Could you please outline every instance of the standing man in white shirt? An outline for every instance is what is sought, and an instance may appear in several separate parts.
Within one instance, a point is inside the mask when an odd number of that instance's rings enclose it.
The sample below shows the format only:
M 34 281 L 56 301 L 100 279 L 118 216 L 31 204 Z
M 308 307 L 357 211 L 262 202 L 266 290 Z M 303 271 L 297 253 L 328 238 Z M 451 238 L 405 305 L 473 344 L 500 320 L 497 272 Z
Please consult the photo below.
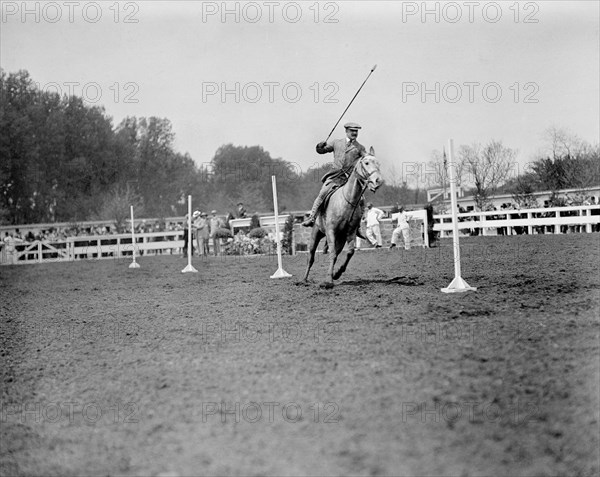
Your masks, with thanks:
M 10 235 L 7 231 L 3 240 L 5 249 L 4 251 L 6 263 L 11 264 L 17 264 L 16 255 L 16 244 L 24 241 L 19 238 L 15 238 L 12 233 Z
M 391 241 L 390 249 L 396 247 L 398 238 L 401 233 L 404 241 L 404 246 L 405 250 L 410 250 L 410 215 L 405 212 L 404 207 L 401 207 L 399 211 L 400 213 L 398 216 L 398 226 L 393 231 Z
M 375 248 L 381 248 L 382 245 L 382 241 L 379 221 L 384 217 L 384 212 L 378 208 L 374 208 L 372 203 L 368 203 L 367 206 L 366 222 L 367 230 L 367 238 Z

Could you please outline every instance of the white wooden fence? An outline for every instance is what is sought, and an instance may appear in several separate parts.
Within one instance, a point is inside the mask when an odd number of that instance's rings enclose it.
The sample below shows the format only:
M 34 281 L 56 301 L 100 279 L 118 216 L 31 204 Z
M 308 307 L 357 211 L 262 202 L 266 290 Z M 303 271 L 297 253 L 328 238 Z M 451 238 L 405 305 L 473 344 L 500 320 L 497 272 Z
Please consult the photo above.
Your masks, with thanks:
M 132 256 L 133 248 L 131 234 L 121 234 L 117 235 L 101 235 L 72 237 L 61 241 L 44 241 L 24 242 L 15 244 L 14 248 L 3 244 L 0 256 L 0 265 L 58 262 L 65 262 L 84 259 L 115 259 Z M 151 255 L 180 253 L 184 245 L 183 236 L 183 230 L 172 231 L 136 234 L 136 253 L 145 256 Z M 268 216 L 259 218 L 262 227 L 270 229 L 275 227 L 275 217 Z M 240 227 L 250 225 L 250 219 L 239 219 L 230 221 Z M 288 216 L 279 216 L 280 225 L 283 226 Z M 212 250 L 214 246 L 210 238 L 209 245 Z
M 60 262 L 84 259 L 102 259 L 131 257 L 133 249 L 131 234 L 120 234 L 118 235 L 84 236 L 71 237 L 65 240 L 52 242 L 44 241 L 36 241 L 28 243 L 16 243 L 13 251 L 5 244 L 0 255 L 0 265 L 35 263 Z M 167 232 L 136 234 L 136 253 L 145 255 L 168 254 L 177 253 L 183 246 L 183 231 L 171 231 Z
M 588 232 L 600 229 L 600 205 L 584 206 L 479 212 L 473 212 L 458 214 L 458 226 L 461 231 L 479 229 L 481 235 L 497 235 L 499 228 L 504 228 L 507 235 L 515 235 L 517 227 L 529 234 L 539 233 Z M 65 262 L 86 259 L 116 259 L 132 256 L 132 242 L 130 233 L 120 235 L 84 236 L 72 237 L 62 241 L 37 241 L 29 243 L 18 243 L 13 247 L 3 244 L 0 256 L 0 265 L 57 262 Z M 172 254 L 179 253 L 183 246 L 183 230 L 163 232 L 136 234 L 136 251 L 142 255 Z M 434 215 L 433 231 L 439 231 L 442 237 L 452 236 L 452 215 Z M 274 217 L 262 217 L 260 225 L 268 228 L 274 226 Z M 249 225 L 249 218 L 233 221 L 237 227 Z M 287 216 L 280 216 L 280 225 L 284 224 Z
M 468 230 L 479 229 L 481 235 L 497 235 L 500 228 L 504 228 L 509 236 L 517 234 L 515 227 L 519 227 L 528 234 L 541 233 L 562 233 L 562 231 L 571 231 L 592 232 L 594 227 L 600 225 L 600 206 L 596 205 L 582 206 L 494 211 L 488 212 L 471 212 L 458 214 L 458 230 Z M 447 237 L 452 235 L 452 215 L 434 215 L 434 223 L 433 230 L 440 232 L 441 237 Z

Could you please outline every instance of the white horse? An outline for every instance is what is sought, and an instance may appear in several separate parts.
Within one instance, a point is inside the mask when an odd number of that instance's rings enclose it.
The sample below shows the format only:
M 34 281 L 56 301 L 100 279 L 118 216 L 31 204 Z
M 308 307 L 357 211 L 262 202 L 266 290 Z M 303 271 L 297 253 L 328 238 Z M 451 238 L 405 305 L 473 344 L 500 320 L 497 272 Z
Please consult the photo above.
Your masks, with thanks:
M 363 209 L 360 203 L 367 186 L 373 193 L 384 183 L 380 171 L 380 166 L 375 157 L 373 148 L 371 146 L 369 153 L 359 159 L 345 184 L 333 192 L 325 208 L 317 217 L 312 232 L 306 272 L 303 281 L 307 281 L 310 270 L 314 262 L 314 255 L 319 243 L 323 237 L 327 238 L 330 251 L 330 262 L 328 279 L 321 285 L 326 288 L 333 288 L 333 280 L 339 279 L 344 272 L 355 251 L 355 240 L 357 231 L 360 225 Z M 347 242 L 348 248 L 344 263 L 334 272 L 335 263 Z

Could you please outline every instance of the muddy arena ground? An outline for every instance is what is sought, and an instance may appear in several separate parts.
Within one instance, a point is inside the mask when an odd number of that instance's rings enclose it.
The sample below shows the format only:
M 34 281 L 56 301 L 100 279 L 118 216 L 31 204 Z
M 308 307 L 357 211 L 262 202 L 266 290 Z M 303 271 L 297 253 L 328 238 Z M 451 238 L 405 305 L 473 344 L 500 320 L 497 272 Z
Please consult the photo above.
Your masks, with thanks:
M 451 240 L 431 249 L 359 251 L 332 291 L 317 286 L 325 278 L 327 259 L 319 254 L 308 285 L 297 284 L 304 271 L 306 256 L 284 257 L 284 269 L 294 277 L 275 280 L 268 278 L 278 269 L 275 257 L 193 259 L 198 274 L 181 274 L 186 261 L 178 256 L 140 257 L 141 269 L 128 269 L 129 260 L 109 260 L 3 267 L 0 271 L 1 314 L 0 351 L 0 475 L 140 475 L 163 476 L 208 475 L 379 475 L 510 476 L 599 475 L 599 386 L 600 234 L 462 238 L 462 277 L 478 291 L 461 294 L 440 293 L 454 276 Z

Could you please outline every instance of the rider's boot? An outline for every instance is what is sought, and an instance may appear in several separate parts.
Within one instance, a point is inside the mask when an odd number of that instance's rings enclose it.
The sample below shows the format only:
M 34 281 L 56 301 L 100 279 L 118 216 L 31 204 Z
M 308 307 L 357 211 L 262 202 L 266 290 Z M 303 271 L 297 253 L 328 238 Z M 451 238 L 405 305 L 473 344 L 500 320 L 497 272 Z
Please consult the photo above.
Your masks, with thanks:
M 302 221 L 302 226 L 307 227 L 311 227 L 314 225 L 318 211 L 323 201 L 323 197 L 321 197 L 325 194 L 320 193 L 319 194 L 315 200 L 309 216 L 303 223 Z

